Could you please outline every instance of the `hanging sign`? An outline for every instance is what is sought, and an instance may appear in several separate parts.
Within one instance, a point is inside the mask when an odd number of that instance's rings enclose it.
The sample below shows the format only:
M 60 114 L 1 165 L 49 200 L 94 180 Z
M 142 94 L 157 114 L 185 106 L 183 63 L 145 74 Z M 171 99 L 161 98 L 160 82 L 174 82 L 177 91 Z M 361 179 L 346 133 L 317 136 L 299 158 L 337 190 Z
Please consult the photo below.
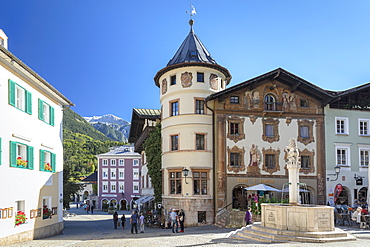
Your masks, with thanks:
M 336 202 L 339 197 L 339 196 L 341 193 L 343 189 L 342 185 L 341 184 L 337 184 L 334 190 L 334 203 L 336 203 Z

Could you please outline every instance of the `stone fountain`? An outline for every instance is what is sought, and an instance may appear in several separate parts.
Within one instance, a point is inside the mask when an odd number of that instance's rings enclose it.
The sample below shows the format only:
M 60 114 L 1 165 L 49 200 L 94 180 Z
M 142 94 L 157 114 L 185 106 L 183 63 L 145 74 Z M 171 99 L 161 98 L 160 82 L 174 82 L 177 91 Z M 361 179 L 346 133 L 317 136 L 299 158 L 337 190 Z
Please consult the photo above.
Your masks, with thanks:
M 300 185 L 299 180 L 300 160 L 299 152 L 295 139 L 290 139 L 289 146 L 285 147 L 287 155 L 287 164 L 289 184 L 289 204 L 261 204 L 261 221 L 248 226 L 231 233 L 230 237 L 238 239 L 252 239 L 264 242 L 287 242 L 291 241 L 298 242 L 329 242 L 355 240 L 357 239 L 334 226 L 334 207 L 315 205 L 301 205 L 299 201 L 299 190 Z

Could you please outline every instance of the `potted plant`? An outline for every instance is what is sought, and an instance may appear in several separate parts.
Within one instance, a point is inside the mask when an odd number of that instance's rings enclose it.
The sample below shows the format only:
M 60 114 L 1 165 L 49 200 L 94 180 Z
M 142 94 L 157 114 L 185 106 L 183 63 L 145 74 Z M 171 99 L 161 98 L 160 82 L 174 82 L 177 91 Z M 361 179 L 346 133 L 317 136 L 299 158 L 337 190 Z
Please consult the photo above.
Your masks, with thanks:
M 17 160 L 17 166 L 23 167 L 27 167 L 27 163 L 28 161 L 22 159 L 22 157 L 18 157 Z
M 52 211 L 48 208 L 46 207 L 48 206 L 43 206 L 43 219 L 48 219 L 50 218 L 51 220 L 52 216 Z

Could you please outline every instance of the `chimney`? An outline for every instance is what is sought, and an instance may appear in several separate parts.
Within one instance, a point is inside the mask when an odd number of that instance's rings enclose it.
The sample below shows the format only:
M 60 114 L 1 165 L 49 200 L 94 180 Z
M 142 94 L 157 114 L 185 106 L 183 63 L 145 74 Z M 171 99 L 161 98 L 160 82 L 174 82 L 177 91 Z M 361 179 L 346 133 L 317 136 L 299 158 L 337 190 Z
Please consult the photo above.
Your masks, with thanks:
M 8 38 L 4 31 L 1 29 L 0 30 L 0 45 L 6 48 L 7 50 L 8 48 Z

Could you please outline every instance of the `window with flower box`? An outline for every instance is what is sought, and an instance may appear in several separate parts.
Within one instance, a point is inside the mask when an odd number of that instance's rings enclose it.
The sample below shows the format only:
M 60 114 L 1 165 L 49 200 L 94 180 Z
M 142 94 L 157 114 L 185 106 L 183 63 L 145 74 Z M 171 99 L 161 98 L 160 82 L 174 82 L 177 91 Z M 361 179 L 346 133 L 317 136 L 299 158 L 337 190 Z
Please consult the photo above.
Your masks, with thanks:
M 33 169 L 34 148 L 25 144 L 17 142 L 10 141 L 10 165 L 11 167 L 15 167 L 27 169 Z
M 9 79 L 8 83 L 9 89 L 9 104 L 19 109 L 20 110 L 25 112 L 29 114 L 32 114 L 32 94 L 28 91 L 13 81 Z
M 44 196 L 43 199 L 43 209 L 42 214 L 43 212 L 43 217 L 44 221 L 46 219 L 51 219 L 52 215 L 51 204 L 51 196 Z
M 52 126 L 54 126 L 54 108 L 42 100 L 40 98 L 38 101 L 38 118 L 44 122 Z
M 40 171 L 55 172 L 56 160 L 56 156 L 55 154 L 45 150 L 40 150 Z

